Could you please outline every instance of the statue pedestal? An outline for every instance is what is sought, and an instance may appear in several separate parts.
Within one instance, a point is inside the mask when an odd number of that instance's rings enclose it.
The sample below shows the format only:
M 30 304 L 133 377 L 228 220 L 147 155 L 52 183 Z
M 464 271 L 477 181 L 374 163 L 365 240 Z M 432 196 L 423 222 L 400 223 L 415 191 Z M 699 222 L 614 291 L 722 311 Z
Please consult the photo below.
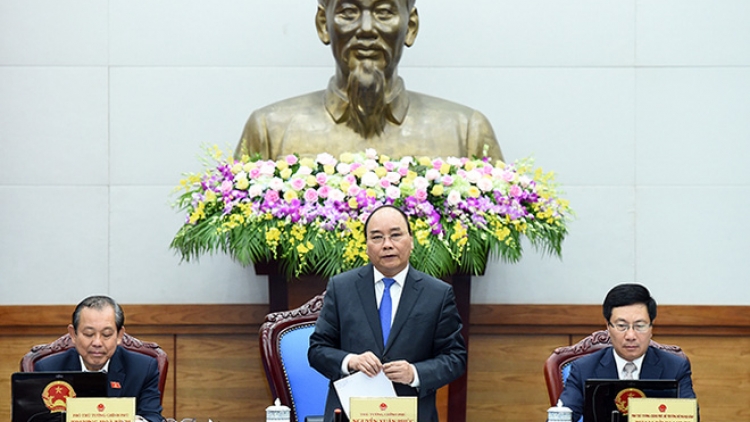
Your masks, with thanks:
M 292 309 L 300 306 L 325 290 L 328 280 L 322 277 L 311 275 L 304 276 L 287 281 L 285 277 L 280 271 L 276 262 L 255 264 L 255 270 L 258 275 L 268 275 L 269 312 L 276 312 Z M 443 278 L 447 282 L 452 284 L 456 298 L 457 308 L 463 323 L 462 334 L 466 343 L 467 351 L 469 346 L 471 275 L 459 274 Z M 448 385 L 448 422 L 466 422 L 467 382 L 467 371 L 459 378 Z

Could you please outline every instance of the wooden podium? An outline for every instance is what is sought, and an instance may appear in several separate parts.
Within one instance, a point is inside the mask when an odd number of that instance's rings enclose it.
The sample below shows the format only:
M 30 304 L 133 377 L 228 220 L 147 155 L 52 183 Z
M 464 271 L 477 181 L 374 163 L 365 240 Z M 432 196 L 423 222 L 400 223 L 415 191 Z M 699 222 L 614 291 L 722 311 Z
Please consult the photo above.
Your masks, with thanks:
M 307 275 L 287 281 L 286 276 L 280 272 L 277 261 L 255 264 L 256 275 L 268 275 L 269 312 L 275 312 L 287 310 L 300 306 L 326 289 L 327 279 L 314 275 Z M 452 284 L 456 298 L 457 308 L 463 323 L 462 333 L 468 351 L 469 343 L 471 275 L 459 274 L 443 278 L 447 282 Z M 463 375 L 448 385 L 448 422 L 466 422 L 467 382 L 468 369 Z

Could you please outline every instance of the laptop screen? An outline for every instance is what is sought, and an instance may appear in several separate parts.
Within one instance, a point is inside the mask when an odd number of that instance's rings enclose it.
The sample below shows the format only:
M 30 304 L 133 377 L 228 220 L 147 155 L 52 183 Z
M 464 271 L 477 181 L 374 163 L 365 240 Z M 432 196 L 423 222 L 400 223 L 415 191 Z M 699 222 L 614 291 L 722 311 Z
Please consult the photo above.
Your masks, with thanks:
M 107 374 L 100 372 L 26 372 L 12 374 L 11 378 L 12 412 L 12 422 L 24 422 L 65 421 L 66 397 L 107 397 Z
M 627 422 L 627 400 L 632 397 L 675 398 L 679 397 L 679 386 L 677 380 L 629 380 L 607 379 L 588 379 L 585 385 L 583 422 Z

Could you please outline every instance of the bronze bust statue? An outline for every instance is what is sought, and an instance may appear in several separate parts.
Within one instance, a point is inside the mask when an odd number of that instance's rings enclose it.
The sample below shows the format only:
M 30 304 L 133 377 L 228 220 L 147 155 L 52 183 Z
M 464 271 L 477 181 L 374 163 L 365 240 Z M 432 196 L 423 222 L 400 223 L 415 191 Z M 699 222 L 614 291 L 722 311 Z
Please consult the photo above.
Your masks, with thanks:
M 331 45 L 336 63 L 336 73 L 330 80 L 327 89 L 283 100 L 254 111 L 247 121 L 235 155 L 260 153 L 264 159 L 275 159 L 293 153 L 312 157 L 324 151 L 337 157 L 344 152 L 354 152 L 374 148 L 378 153 L 394 157 L 406 156 L 457 157 L 485 156 L 502 160 L 502 153 L 489 121 L 480 112 L 453 102 L 406 90 L 403 80 L 398 76 L 397 69 L 404 47 L 410 47 L 416 39 L 419 23 L 415 0 L 320 0 L 315 18 L 318 36 L 324 44 Z

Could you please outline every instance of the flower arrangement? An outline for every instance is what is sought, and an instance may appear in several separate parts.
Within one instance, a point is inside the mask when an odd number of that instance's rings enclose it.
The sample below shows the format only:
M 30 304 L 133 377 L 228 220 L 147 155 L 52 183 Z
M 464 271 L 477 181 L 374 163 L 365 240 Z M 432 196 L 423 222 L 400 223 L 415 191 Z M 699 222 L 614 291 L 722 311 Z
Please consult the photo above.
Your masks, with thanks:
M 408 216 L 414 239 L 411 266 L 437 277 L 458 273 L 477 275 L 483 273 L 489 257 L 500 257 L 509 262 L 518 261 L 522 254 L 521 238 L 525 236 L 533 247 L 559 256 L 572 213 L 566 200 L 559 198 L 553 175 L 534 168 L 532 159 L 524 159 L 511 164 L 491 163 L 489 159 L 411 157 L 391 158 L 371 150 L 343 154 L 337 158 L 325 153 L 309 159 L 291 155 L 275 161 L 245 156 L 240 159 L 225 156 L 216 146 L 208 150 L 212 161 L 203 174 L 188 174 L 177 189 L 181 193 L 175 206 L 186 213 L 186 220 L 170 244 L 188 261 L 206 253 L 225 252 L 244 265 L 276 260 L 288 277 L 314 273 L 327 277 L 368 263 L 363 223 L 374 209 L 384 204 L 396 205 Z

